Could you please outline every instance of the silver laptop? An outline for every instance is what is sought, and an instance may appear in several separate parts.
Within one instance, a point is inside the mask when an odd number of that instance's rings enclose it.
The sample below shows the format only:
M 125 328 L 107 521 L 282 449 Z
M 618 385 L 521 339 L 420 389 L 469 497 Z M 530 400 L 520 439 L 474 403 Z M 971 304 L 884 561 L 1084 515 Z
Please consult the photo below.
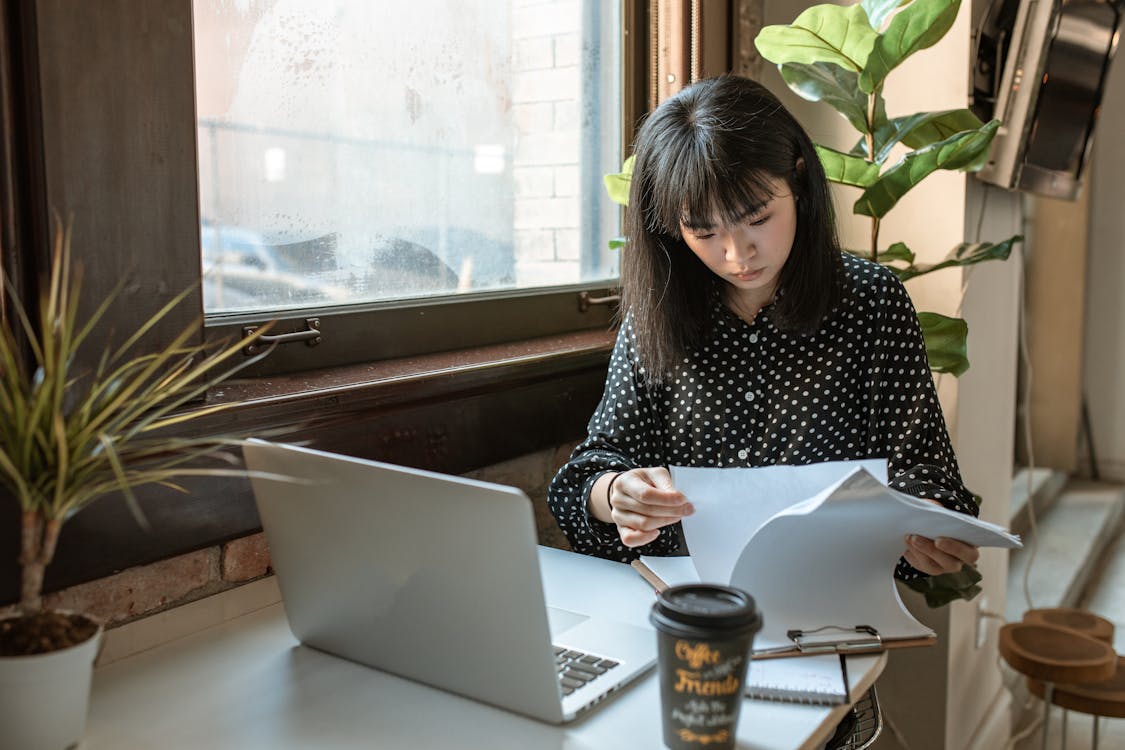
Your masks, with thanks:
M 651 630 L 546 607 L 539 566 L 534 518 L 530 499 L 516 488 L 332 454 L 315 450 L 254 440 L 243 448 L 248 469 L 292 479 L 251 478 L 292 634 L 304 645 L 547 722 L 560 723 L 574 719 L 655 664 L 655 638 Z

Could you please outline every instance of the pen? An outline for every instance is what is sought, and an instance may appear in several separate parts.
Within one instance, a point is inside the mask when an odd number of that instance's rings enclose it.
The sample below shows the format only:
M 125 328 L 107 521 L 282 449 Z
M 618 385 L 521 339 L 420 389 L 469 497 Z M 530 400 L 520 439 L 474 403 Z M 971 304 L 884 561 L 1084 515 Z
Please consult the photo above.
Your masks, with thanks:
M 654 589 L 657 594 L 668 588 L 668 584 L 639 559 L 633 560 L 630 564 Z

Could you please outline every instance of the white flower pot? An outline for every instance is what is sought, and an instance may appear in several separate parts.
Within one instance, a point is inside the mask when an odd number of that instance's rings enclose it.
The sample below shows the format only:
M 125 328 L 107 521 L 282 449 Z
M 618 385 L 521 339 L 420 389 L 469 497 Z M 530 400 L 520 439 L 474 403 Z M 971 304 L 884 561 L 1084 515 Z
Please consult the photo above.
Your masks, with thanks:
M 0 657 L 0 750 L 64 750 L 75 746 L 82 738 L 85 728 L 94 660 L 98 653 L 104 629 L 100 627 L 86 642 L 51 653 L 25 656 Z

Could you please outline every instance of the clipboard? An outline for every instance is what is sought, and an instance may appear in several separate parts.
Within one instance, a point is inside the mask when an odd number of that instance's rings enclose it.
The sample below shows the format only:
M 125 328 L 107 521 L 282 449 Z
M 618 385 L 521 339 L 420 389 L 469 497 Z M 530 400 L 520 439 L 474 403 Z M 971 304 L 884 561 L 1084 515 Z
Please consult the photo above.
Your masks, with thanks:
M 792 645 L 770 647 L 752 650 L 752 660 L 830 654 L 846 655 L 878 653 L 892 649 L 935 645 L 937 638 L 935 634 L 889 639 L 883 638 L 875 627 L 864 625 L 846 627 L 829 625 L 814 629 L 791 629 L 785 632 Z
M 878 653 L 890 649 L 927 646 L 934 645 L 937 640 L 936 634 L 916 635 L 906 637 L 884 638 L 875 627 L 863 624 L 852 627 L 828 625 L 813 629 L 790 629 L 785 632 L 790 644 L 754 649 L 751 655 L 753 660 L 834 654 L 845 655 Z M 658 594 L 670 585 L 644 561 L 639 559 L 631 562 L 631 566 Z M 681 564 L 682 570 L 675 571 L 669 567 L 674 579 L 685 579 L 690 578 L 685 565 Z M 655 565 L 658 559 L 648 558 Z M 678 558 L 685 563 L 688 558 Z

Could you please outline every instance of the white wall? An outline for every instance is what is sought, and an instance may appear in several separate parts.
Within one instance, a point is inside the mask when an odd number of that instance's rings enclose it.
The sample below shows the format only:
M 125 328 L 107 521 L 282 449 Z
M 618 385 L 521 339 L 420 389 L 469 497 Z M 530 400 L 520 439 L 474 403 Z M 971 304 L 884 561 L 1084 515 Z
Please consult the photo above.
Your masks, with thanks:
M 963 378 L 939 377 L 939 393 L 966 484 L 984 499 L 982 516 L 1005 524 L 1009 511 L 1015 399 L 1019 273 L 1018 262 L 980 266 L 965 274 L 953 269 L 911 281 L 907 286 L 918 308 L 954 315 L 959 309 L 970 325 L 969 354 L 972 367 Z M 1004 697 L 997 665 L 994 627 L 982 649 L 975 646 L 977 602 L 987 601 L 989 609 L 1002 611 L 1007 575 L 1007 556 L 987 550 L 979 566 L 985 577 L 983 598 L 973 603 L 960 602 L 939 610 L 928 610 L 918 596 L 905 596 L 914 612 L 940 634 L 937 646 L 894 653 L 879 684 L 884 709 L 913 749 L 961 750 L 974 745 L 978 729 Z M 974 239 L 985 187 L 961 173 L 939 173 L 929 178 L 903 199 L 882 224 L 880 246 L 904 240 L 922 260 L 937 261 L 963 240 Z M 971 40 L 971 2 L 964 2 L 954 27 L 939 44 L 912 57 L 888 79 L 885 94 L 889 116 L 967 106 Z M 818 142 L 850 148 L 856 137 L 847 122 L 825 106 L 807 103 L 788 92 L 773 66 L 767 66 L 762 81 L 779 93 Z M 999 240 L 1019 232 L 1017 197 L 990 188 L 980 239 Z M 866 218 L 851 216 L 851 205 L 858 193 L 845 189 L 837 194 L 843 242 L 849 247 L 865 247 L 869 226 Z M 765 23 L 788 23 L 813 2 L 788 0 L 766 0 Z M 878 747 L 895 747 L 889 736 Z
M 1120 137 L 1125 130 L 1125 63 L 1120 48 L 1110 70 L 1099 120 L 1096 128 L 1087 186 L 1090 192 L 1090 226 L 1087 268 L 1086 325 L 1084 364 L 1084 382 L 1092 427 L 1096 456 L 1103 478 L 1125 480 L 1125 397 L 1122 386 L 1125 381 L 1125 270 L 1125 213 L 1122 209 L 1122 196 L 1125 186 L 1125 141 Z M 1065 253 L 1068 248 L 1051 248 L 1055 252 Z

